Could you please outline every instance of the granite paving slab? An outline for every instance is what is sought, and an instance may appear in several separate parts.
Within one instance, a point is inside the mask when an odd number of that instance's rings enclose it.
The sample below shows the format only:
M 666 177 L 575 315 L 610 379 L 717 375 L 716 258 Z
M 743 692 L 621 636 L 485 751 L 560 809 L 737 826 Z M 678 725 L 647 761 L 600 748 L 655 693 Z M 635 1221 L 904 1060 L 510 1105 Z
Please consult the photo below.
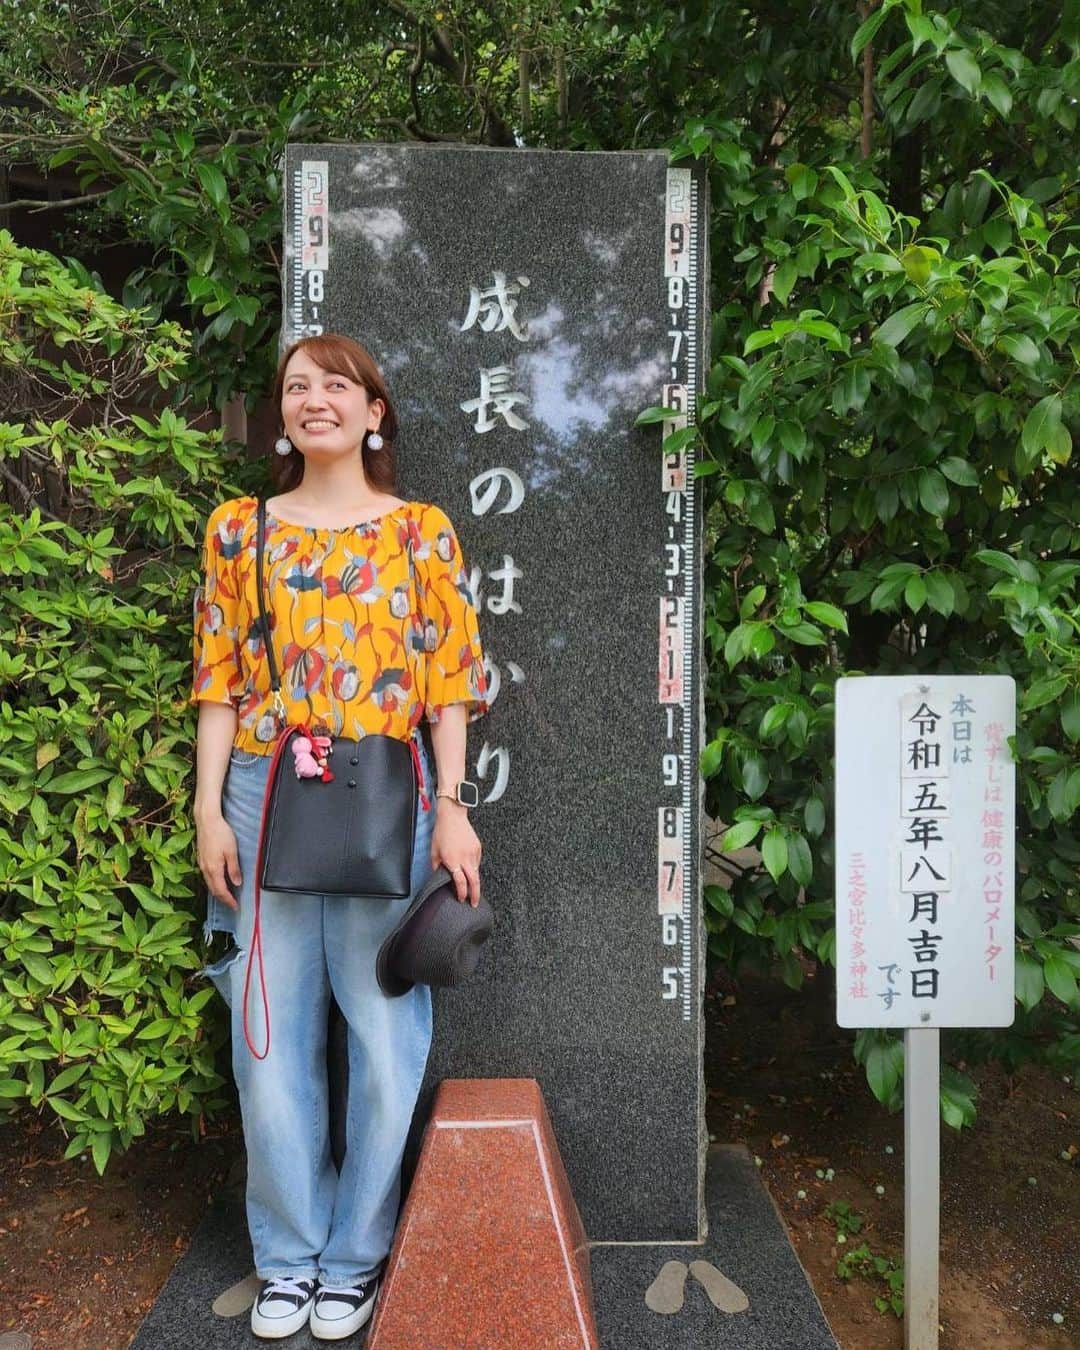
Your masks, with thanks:
M 740 1146 L 718 1146 L 709 1149 L 706 1188 L 709 1234 L 703 1244 L 590 1244 L 590 1261 L 597 1327 L 602 1350 L 794 1350 L 837 1350 L 837 1345 L 780 1218 L 747 1151 Z M 221 1189 L 132 1343 L 131 1350 L 247 1350 L 265 1344 L 251 1334 L 247 1304 L 232 1317 L 217 1316 L 212 1309 L 216 1300 L 251 1274 L 252 1257 L 244 1215 L 242 1191 L 235 1185 Z M 688 1271 L 680 1311 L 670 1314 L 652 1312 L 644 1296 L 666 1263 L 674 1261 L 687 1265 L 706 1260 L 747 1296 L 749 1307 L 742 1313 L 723 1313 L 714 1308 L 704 1285 Z M 315 1350 L 323 1345 L 304 1330 L 277 1343 L 285 1350 Z M 477 1347 L 473 1350 L 535 1350 L 522 1345 Z M 353 1349 L 365 1343 L 363 1334 L 341 1343 Z
M 748 1152 L 742 1146 L 714 1145 L 708 1151 L 706 1178 L 707 1239 L 695 1244 L 592 1244 L 589 1252 L 599 1338 L 604 1350 L 802 1350 L 836 1350 L 837 1345 L 811 1285 L 791 1245 L 787 1232 Z M 729 1282 L 744 1293 L 749 1305 L 743 1313 L 723 1313 L 715 1307 L 703 1282 L 689 1268 L 704 1261 L 726 1278 L 725 1283 L 701 1268 L 700 1276 L 715 1289 Z M 646 1303 L 646 1294 L 663 1271 L 664 1279 L 649 1301 L 663 1307 L 679 1306 L 678 1312 L 654 1312 Z M 680 1301 L 674 1270 L 663 1268 L 674 1261 L 688 1267 Z

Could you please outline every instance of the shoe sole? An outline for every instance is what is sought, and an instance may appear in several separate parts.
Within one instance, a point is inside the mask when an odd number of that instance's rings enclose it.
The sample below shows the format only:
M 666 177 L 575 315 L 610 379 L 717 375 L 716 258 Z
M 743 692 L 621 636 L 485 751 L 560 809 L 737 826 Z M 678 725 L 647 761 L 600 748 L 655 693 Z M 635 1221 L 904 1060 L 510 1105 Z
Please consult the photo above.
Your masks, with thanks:
M 260 1339 L 282 1339 L 293 1335 L 309 1322 L 314 1300 L 314 1295 L 305 1309 L 298 1310 L 294 1318 L 274 1319 L 261 1323 L 254 1314 L 251 1320 L 251 1332 Z
M 325 1340 L 340 1340 L 352 1335 L 367 1323 L 373 1314 L 375 1302 L 374 1298 L 353 1317 L 324 1323 L 317 1317 L 313 1309 L 309 1324 L 309 1330 L 316 1339 Z

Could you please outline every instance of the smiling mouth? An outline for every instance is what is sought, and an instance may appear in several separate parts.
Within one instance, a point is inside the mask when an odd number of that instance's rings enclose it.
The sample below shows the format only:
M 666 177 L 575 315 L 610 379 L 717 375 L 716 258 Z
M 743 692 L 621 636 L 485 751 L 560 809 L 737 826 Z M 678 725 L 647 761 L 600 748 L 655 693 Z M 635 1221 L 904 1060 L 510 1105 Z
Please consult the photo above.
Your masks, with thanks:
M 302 429 L 307 430 L 336 429 L 339 424 L 333 421 L 322 419 L 313 419 L 302 423 Z

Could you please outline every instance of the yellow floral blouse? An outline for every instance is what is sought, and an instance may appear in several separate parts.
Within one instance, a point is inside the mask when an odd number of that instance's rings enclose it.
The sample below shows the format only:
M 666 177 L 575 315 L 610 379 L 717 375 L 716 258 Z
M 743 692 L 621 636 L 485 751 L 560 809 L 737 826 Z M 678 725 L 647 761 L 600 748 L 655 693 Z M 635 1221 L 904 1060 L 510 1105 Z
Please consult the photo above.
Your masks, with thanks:
M 290 724 L 326 722 L 332 733 L 358 739 L 373 732 L 406 740 L 423 717 L 436 724 L 445 706 L 465 703 L 467 721 L 473 722 L 487 710 L 487 692 L 476 610 L 456 535 L 446 514 L 435 505 L 410 502 L 368 522 L 332 529 L 279 521 L 268 508 L 264 544 L 264 597 L 281 689 Z M 239 714 L 234 748 L 270 754 L 278 733 L 268 660 L 259 627 L 255 566 L 256 498 L 248 495 L 221 503 L 209 516 L 203 551 L 203 582 L 195 593 L 193 609 L 193 684 L 190 703 L 206 700 L 232 704 Z

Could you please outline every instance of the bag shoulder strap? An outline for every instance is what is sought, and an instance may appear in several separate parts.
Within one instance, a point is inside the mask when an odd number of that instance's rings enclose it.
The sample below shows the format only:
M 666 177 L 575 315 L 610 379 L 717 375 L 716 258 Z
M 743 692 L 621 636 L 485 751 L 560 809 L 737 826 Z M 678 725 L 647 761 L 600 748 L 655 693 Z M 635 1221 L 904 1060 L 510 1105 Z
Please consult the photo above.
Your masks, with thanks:
M 421 623 L 420 634 L 421 645 L 423 641 L 423 619 L 420 601 L 419 587 L 416 574 L 413 539 L 413 518 L 408 509 L 408 502 L 405 509 L 407 542 L 406 549 L 409 574 L 409 600 L 410 606 L 408 627 L 405 640 L 405 653 L 406 667 L 413 679 L 414 693 L 419 697 L 417 674 L 418 662 L 410 662 L 410 641 L 415 615 Z
M 280 692 L 280 680 L 272 645 L 269 621 L 266 610 L 264 594 L 264 541 L 266 522 L 266 499 L 260 494 L 257 499 L 256 548 L 256 593 L 260 619 L 260 629 L 263 639 L 270 670 L 272 692 L 276 693 Z

